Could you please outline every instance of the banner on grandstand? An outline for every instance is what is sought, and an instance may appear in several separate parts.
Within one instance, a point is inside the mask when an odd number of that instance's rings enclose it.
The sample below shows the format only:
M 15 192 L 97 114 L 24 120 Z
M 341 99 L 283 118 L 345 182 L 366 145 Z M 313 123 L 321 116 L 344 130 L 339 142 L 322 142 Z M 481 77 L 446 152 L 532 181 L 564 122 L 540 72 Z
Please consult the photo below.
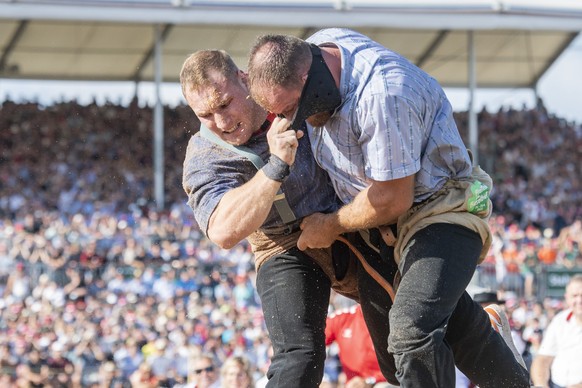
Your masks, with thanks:
M 559 298 L 563 298 L 565 288 L 571 277 L 577 274 L 582 274 L 582 268 L 575 268 L 571 269 L 563 268 L 547 268 L 545 272 L 545 296 L 550 297 Z

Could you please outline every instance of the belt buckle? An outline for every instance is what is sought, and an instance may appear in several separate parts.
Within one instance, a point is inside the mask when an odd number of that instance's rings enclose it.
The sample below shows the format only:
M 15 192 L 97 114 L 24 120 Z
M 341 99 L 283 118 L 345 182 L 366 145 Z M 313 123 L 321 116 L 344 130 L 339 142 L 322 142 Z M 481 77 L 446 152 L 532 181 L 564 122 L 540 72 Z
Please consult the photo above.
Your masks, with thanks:
M 286 225 L 284 231 L 283 230 L 283 235 L 287 236 L 293 233 L 294 232 L 294 228 L 292 224 L 288 224 L 290 225 Z
M 284 225 L 284 228 L 283 235 L 287 236 L 300 230 L 300 220 L 295 220 L 297 221 Z

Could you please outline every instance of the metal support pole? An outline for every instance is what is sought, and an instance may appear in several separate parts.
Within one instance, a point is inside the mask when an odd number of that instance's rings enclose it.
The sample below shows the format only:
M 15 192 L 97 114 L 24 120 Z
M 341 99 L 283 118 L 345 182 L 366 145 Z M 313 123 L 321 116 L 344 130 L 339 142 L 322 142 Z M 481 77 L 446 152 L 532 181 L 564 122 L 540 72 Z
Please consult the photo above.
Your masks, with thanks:
M 468 51 L 469 55 L 468 62 L 469 92 L 468 120 L 469 124 L 469 147 L 473 153 L 473 159 L 474 165 L 479 165 L 479 160 L 478 129 L 477 122 L 477 115 L 475 111 L 476 71 L 476 60 L 475 56 L 474 33 L 473 31 L 468 31 Z
M 164 151 L 163 147 L 164 141 L 163 114 L 163 108 L 160 93 L 160 88 L 162 80 L 162 63 L 161 59 L 162 55 L 161 29 L 161 25 L 155 25 L 155 55 L 154 59 L 155 83 L 155 92 L 156 100 L 154 112 L 154 138 L 153 142 L 154 162 L 154 193 L 157 210 L 164 210 Z

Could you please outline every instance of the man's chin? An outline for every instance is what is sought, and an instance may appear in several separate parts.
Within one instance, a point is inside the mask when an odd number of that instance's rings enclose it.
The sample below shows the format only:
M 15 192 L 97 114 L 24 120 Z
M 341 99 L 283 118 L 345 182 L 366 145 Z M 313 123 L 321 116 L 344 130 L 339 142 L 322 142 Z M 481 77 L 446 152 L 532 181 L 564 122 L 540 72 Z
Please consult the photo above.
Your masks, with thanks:
M 221 136 L 222 140 L 228 143 L 229 144 L 236 146 L 242 145 L 248 142 L 251 136 L 244 130 L 240 131 L 235 132 L 237 133 L 224 134 Z

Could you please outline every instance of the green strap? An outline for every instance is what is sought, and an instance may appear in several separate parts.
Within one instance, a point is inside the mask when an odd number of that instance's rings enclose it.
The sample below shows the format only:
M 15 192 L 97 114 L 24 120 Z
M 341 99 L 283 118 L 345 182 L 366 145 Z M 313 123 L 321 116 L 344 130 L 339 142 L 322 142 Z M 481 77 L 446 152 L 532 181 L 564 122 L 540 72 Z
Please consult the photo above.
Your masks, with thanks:
M 250 160 L 257 169 L 258 170 L 262 168 L 265 164 L 262 159 L 258 155 L 248 148 L 243 146 L 235 146 L 228 143 L 223 140 L 203 125 L 201 123 L 200 130 L 201 136 L 224 148 L 232 151 Z M 285 193 L 280 189 L 279 189 L 273 203 L 281 218 L 284 224 L 288 224 L 297 220 L 285 197 Z

